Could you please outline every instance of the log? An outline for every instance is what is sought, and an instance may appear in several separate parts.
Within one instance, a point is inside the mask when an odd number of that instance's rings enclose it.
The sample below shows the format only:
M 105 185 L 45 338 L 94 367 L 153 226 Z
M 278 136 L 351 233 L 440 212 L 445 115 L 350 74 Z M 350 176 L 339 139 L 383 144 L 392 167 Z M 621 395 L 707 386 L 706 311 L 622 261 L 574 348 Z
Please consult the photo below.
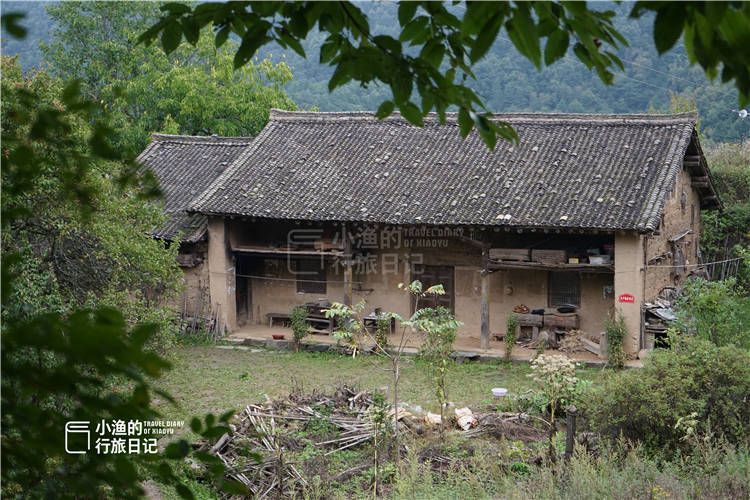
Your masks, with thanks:
M 580 342 L 583 347 L 587 350 L 597 355 L 600 355 L 601 350 L 600 345 L 593 342 L 589 340 L 584 338 L 580 338 Z

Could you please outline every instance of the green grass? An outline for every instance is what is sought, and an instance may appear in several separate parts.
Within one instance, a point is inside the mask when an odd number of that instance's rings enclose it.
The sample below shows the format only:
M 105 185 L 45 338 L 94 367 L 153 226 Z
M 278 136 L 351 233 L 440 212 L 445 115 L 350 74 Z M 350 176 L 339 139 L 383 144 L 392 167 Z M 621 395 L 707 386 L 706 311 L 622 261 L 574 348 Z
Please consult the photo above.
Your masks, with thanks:
M 221 349 L 210 346 L 179 347 L 173 358 L 173 367 L 160 382 L 159 386 L 175 398 L 179 406 L 175 407 L 165 402 L 157 402 L 165 417 L 186 420 L 191 416 L 210 412 L 219 414 L 231 409 L 239 410 L 249 403 L 264 401 L 266 393 L 271 398 L 284 397 L 299 385 L 306 393 L 315 389 L 329 393 L 338 385 L 347 384 L 367 391 L 385 387 L 392 389 L 392 378 L 389 361 L 379 357 L 369 356 L 350 357 L 326 353 L 291 352 L 260 349 L 253 351 Z M 449 399 L 460 407 L 496 403 L 491 394 L 492 387 L 507 387 L 511 393 L 518 393 L 531 387 L 528 364 L 508 364 L 499 361 L 490 363 L 469 362 L 452 366 L 449 377 Z M 425 411 L 440 411 L 432 389 L 419 359 L 405 357 L 402 362 L 399 389 L 399 400 L 422 406 Z M 601 369 L 584 369 L 578 375 L 585 379 L 598 379 Z M 386 397 L 392 397 L 389 389 Z
M 384 496 L 390 498 L 663 498 L 746 498 L 750 489 L 750 458 L 746 447 L 736 447 L 712 442 L 702 446 L 700 452 L 671 461 L 654 461 L 639 447 L 624 443 L 602 446 L 597 454 L 578 453 L 567 467 L 561 462 L 555 465 L 534 460 L 542 455 L 535 443 L 528 446 L 503 439 L 465 438 L 460 431 L 451 431 L 442 436 L 433 431 L 421 437 L 403 436 L 410 450 L 397 472 L 392 464 L 384 464 Z M 161 400 L 156 402 L 166 418 L 188 421 L 191 416 L 242 409 L 246 404 L 286 396 L 294 389 L 330 391 L 344 383 L 368 391 L 393 384 L 387 360 L 373 357 L 352 358 L 326 353 L 296 353 L 259 349 L 249 351 L 222 349 L 211 346 L 180 347 L 173 353 L 173 367 L 158 384 L 176 399 L 177 407 Z M 371 498 L 370 485 L 371 470 L 341 482 L 329 481 L 334 474 L 372 459 L 371 443 L 323 458 L 323 450 L 309 444 L 315 440 L 312 435 L 326 430 L 313 428 L 301 434 L 307 445 L 288 457 L 295 460 L 309 460 L 305 473 L 310 485 L 303 493 L 304 498 Z M 449 377 L 449 398 L 458 406 L 466 405 L 477 409 L 496 402 L 489 391 L 494 387 L 507 387 L 511 393 L 519 394 L 531 387 L 528 364 L 507 364 L 500 361 L 491 363 L 465 363 L 452 366 Z M 402 367 L 399 399 L 432 411 L 438 411 L 432 390 L 419 360 L 405 357 Z M 179 469 L 180 475 L 198 499 L 219 498 L 216 493 L 185 466 Z M 455 459 L 449 470 L 436 472 L 418 456 L 429 450 Z M 597 383 L 607 373 L 599 369 L 580 369 L 579 378 Z M 177 498 L 173 489 L 162 487 L 162 499 Z M 187 430 L 184 437 L 196 438 Z

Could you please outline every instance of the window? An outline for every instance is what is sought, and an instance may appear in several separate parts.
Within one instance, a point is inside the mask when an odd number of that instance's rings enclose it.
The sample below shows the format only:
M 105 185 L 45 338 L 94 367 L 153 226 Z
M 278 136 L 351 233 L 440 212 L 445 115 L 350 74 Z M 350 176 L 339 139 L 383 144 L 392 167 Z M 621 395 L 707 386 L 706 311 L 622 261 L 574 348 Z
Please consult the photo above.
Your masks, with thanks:
M 326 294 L 326 278 L 325 265 L 322 259 L 312 259 L 310 260 L 300 260 L 296 261 L 296 285 L 297 293 L 311 293 Z
M 554 307 L 565 306 L 569 305 L 580 306 L 580 275 L 576 272 L 549 272 L 549 306 Z

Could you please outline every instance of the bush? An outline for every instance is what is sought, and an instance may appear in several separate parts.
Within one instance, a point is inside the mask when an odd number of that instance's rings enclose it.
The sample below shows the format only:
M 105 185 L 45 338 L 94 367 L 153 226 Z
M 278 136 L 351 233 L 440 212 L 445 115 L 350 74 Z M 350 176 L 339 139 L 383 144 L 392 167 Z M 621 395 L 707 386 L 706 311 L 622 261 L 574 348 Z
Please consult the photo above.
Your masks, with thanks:
M 609 365 L 614 368 L 620 369 L 624 368 L 626 360 L 623 348 L 623 340 L 627 332 L 624 317 L 619 312 L 614 319 L 610 317 L 606 323 L 605 329 L 608 347 Z
M 441 423 L 441 429 L 444 429 L 445 419 L 444 411 L 448 404 L 447 383 L 448 370 L 452 362 L 453 345 L 456 339 L 458 329 L 461 323 L 456 321 L 451 311 L 444 307 L 440 306 L 435 309 L 430 308 L 422 309 L 417 312 L 419 316 L 418 323 L 420 331 L 424 336 L 422 345 L 420 349 L 420 355 L 425 359 L 428 374 L 440 407 Z
M 511 361 L 511 355 L 514 344 L 517 337 L 517 330 L 520 323 L 519 318 L 514 313 L 508 316 L 506 323 L 506 333 L 504 338 L 505 344 L 505 361 Z
M 698 278 L 688 280 L 683 287 L 681 296 L 678 300 L 676 306 L 678 319 L 672 326 L 680 332 L 697 336 L 721 346 L 731 344 L 737 345 L 750 350 L 750 298 L 744 295 L 744 290 L 736 284 L 734 279 L 712 282 Z
M 641 441 L 650 449 L 664 449 L 672 451 L 685 446 L 684 431 L 675 427 L 679 419 L 695 413 L 696 433 L 703 434 L 710 432 L 724 436 L 730 443 L 747 442 L 750 429 L 750 355 L 747 351 L 730 346 L 719 347 L 708 341 L 683 335 L 673 337 L 671 350 L 656 349 L 641 370 L 631 370 L 614 374 L 604 380 L 600 387 L 590 393 L 587 399 L 586 409 L 593 430 L 614 438 L 621 435 L 630 440 Z
M 307 316 L 305 308 L 300 306 L 297 306 L 292 309 L 290 316 L 290 321 L 293 334 L 294 345 L 295 351 L 298 350 L 299 343 L 301 339 L 308 335 L 309 331 L 309 327 L 306 320 Z
M 380 348 L 385 349 L 388 347 L 390 330 L 391 324 L 391 317 L 383 318 L 379 317 L 375 323 L 374 339 L 377 344 Z

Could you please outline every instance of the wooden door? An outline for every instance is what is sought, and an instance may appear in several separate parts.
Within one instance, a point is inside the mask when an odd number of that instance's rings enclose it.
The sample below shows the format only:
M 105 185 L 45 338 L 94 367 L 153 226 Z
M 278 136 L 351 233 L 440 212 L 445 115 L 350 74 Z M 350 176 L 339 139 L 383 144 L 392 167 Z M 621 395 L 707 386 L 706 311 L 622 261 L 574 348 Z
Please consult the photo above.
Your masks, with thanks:
M 242 326 L 253 321 L 252 300 L 252 282 L 250 277 L 257 271 L 257 260 L 250 257 L 242 255 L 237 255 L 235 265 L 235 277 L 236 313 L 238 326 Z
M 413 278 L 421 281 L 423 285 L 423 290 L 435 285 L 442 284 L 446 294 L 421 298 L 419 303 L 420 307 L 433 307 L 442 306 L 454 313 L 454 266 L 415 265 Z

